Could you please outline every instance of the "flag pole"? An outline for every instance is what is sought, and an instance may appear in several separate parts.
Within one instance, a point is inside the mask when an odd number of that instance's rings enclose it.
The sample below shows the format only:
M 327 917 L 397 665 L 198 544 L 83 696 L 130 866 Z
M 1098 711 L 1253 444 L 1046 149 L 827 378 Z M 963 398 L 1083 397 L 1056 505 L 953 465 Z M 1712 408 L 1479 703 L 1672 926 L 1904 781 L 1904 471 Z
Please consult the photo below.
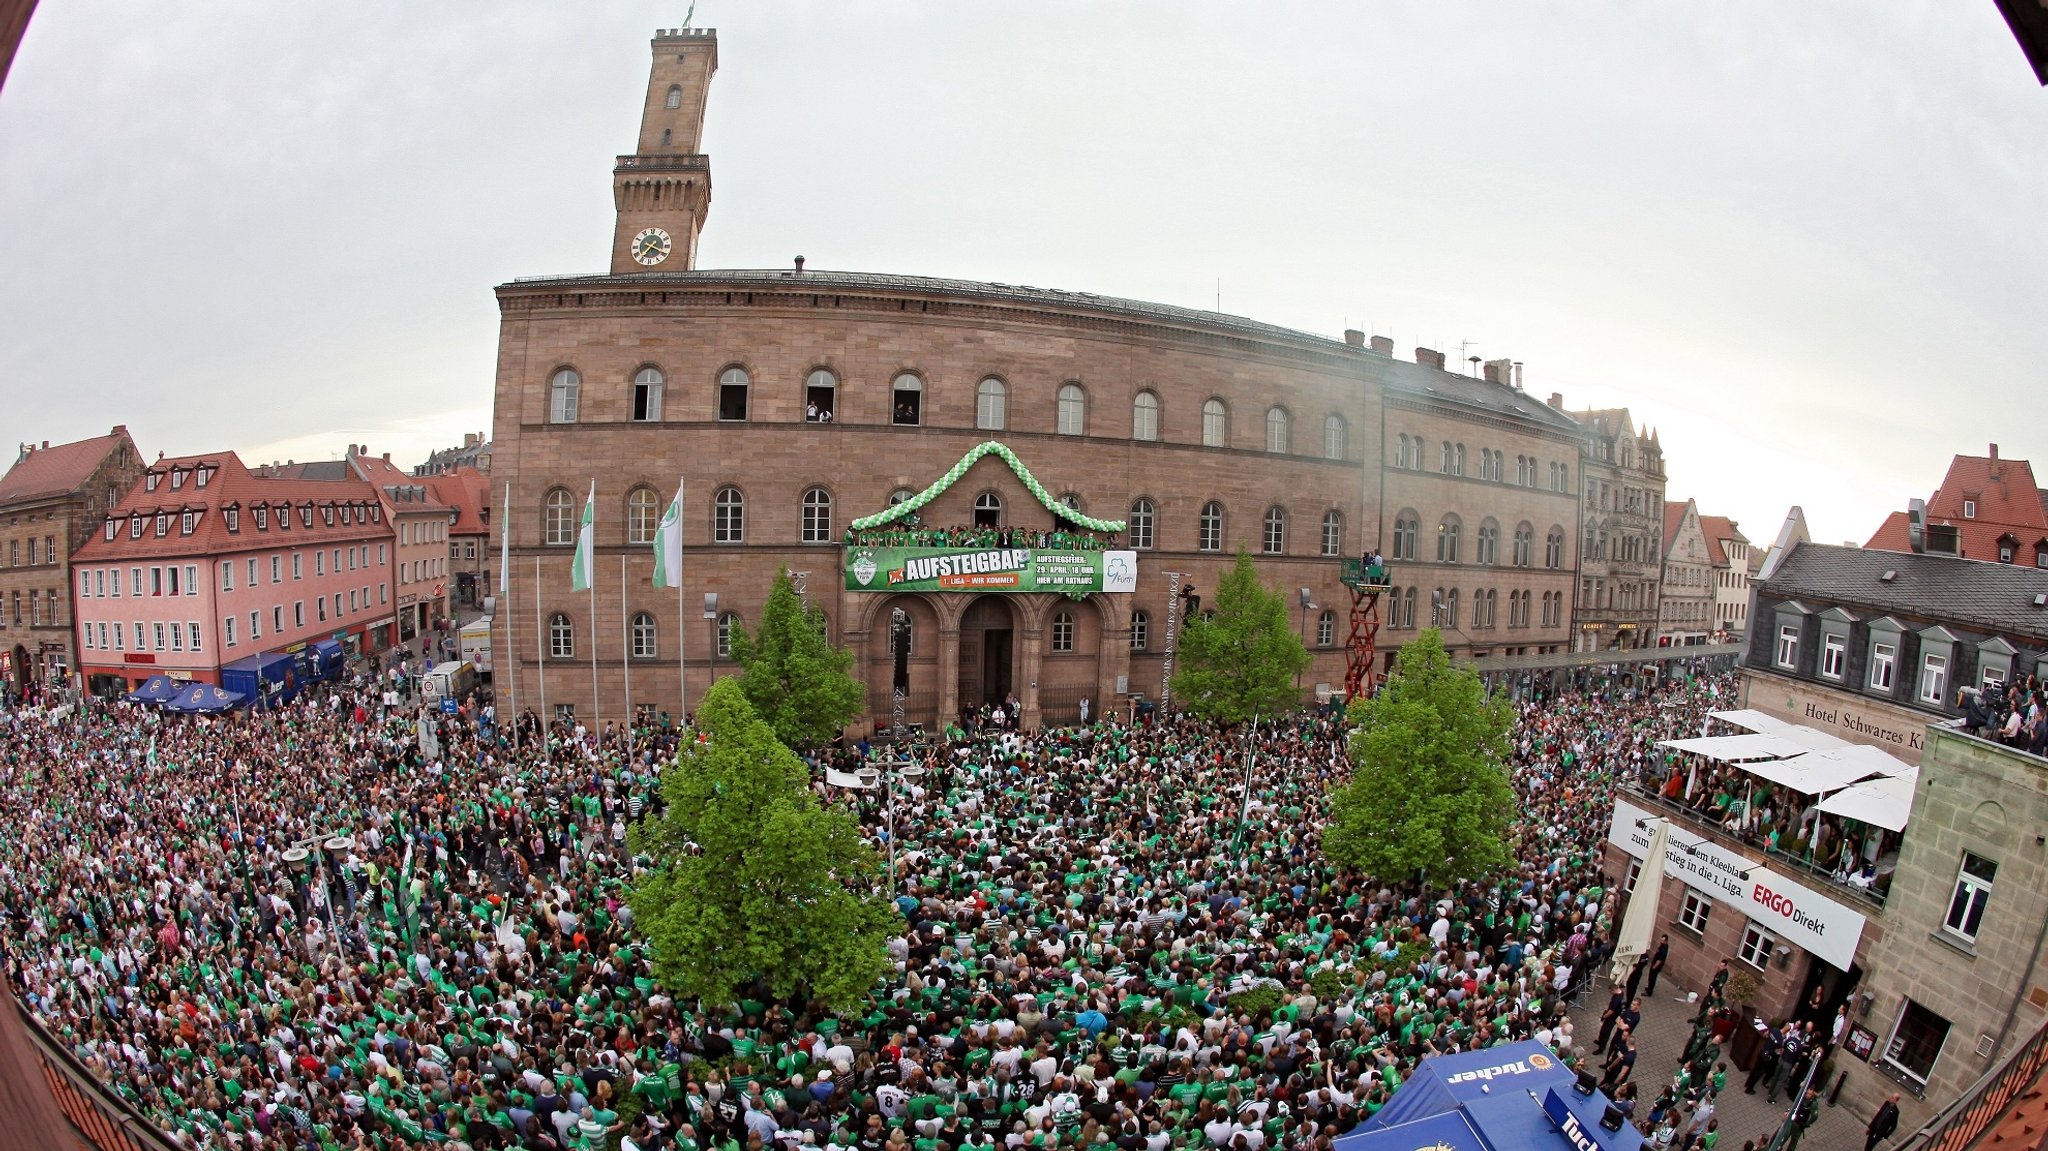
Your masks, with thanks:
M 676 499 L 679 513 L 676 525 L 677 555 L 679 560 L 674 578 L 677 594 L 678 616 L 677 648 L 678 654 L 679 710 L 677 717 L 677 727 L 686 727 L 689 714 L 687 703 L 687 675 L 686 650 L 687 625 L 686 598 L 683 589 L 681 554 L 683 549 L 682 536 L 683 517 L 681 511 L 686 482 L 680 478 Z
M 505 637 L 507 696 L 509 716 L 499 716 L 500 731 L 504 723 L 511 722 L 514 728 L 514 747 L 518 742 L 517 712 L 516 648 L 513 611 L 509 591 L 510 482 L 504 484 L 504 496 L 500 521 L 501 543 L 500 569 L 498 575 L 498 609 L 505 614 L 505 626 L 501 632 Z M 496 661 L 494 657 L 493 665 L 495 671 Z
M 537 554 L 534 559 L 535 571 L 534 590 L 539 690 L 543 738 L 543 750 L 547 748 L 551 721 L 548 712 L 548 703 L 545 674 L 545 666 L 547 649 L 541 604 L 541 559 Z
M 622 618 L 622 666 L 624 670 L 625 706 L 625 727 L 630 744 L 633 709 L 631 683 L 631 656 L 630 615 L 627 609 L 627 556 L 621 553 L 620 560 L 621 610 Z

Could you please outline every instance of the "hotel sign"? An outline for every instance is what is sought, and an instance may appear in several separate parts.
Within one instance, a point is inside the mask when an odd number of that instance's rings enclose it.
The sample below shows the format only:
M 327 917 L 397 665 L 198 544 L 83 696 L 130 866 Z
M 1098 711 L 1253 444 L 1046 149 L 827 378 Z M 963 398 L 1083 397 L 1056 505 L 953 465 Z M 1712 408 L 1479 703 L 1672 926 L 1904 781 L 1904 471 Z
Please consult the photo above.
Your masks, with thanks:
M 851 547 L 845 553 L 845 589 L 851 591 L 902 592 L 1052 592 L 1078 597 L 1094 592 L 1135 592 L 1137 560 L 1134 551 L 1092 551 L 1020 548 Z
M 1733 907 L 1782 941 L 1795 944 L 1846 972 L 1851 966 L 1867 920 L 1861 913 L 1773 872 L 1763 865 L 1672 823 L 1664 872 L 1719 902 Z M 1638 860 L 1647 856 L 1650 832 L 1642 825 L 1658 814 L 1617 799 L 1607 840 Z
M 1743 704 L 1793 723 L 1818 728 L 1854 742 L 1878 747 L 1904 762 L 1917 765 L 1924 750 L 1927 725 L 1939 718 L 1843 690 L 1811 687 L 1780 675 L 1746 671 L 1744 677 Z

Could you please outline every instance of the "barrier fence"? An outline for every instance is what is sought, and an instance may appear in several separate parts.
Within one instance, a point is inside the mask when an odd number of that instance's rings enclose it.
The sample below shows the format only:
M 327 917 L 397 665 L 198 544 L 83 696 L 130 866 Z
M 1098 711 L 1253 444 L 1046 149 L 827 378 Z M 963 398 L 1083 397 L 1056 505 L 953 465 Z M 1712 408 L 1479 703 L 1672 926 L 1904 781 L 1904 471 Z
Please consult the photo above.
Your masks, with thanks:
M 2036 1079 L 2048 1064 L 2048 1021 L 2047 1021 L 1960 1096 L 1907 1138 L 1894 1146 L 1893 1151 L 1960 1151 L 1975 1142 Z
M 180 1145 L 151 1124 L 141 1112 L 106 1089 L 17 1003 L 14 1008 L 42 1068 L 44 1078 L 56 1105 L 85 1140 L 100 1151 L 180 1151 Z

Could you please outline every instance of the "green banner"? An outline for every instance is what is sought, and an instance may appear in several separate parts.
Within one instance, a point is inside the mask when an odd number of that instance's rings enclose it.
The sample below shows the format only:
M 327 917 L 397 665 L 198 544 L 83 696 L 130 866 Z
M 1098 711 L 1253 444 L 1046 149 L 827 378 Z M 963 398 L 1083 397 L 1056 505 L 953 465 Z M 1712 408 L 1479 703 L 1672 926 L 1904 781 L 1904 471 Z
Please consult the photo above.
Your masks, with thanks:
M 1077 597 L 1092 592 L 1135 592 L 1137 563 L 1135 551 L 1063 550 L 1021 547 L 961 548 L 856 546 L 845 549 L 845 586 L 848 591 L 991 592 L 1053 592 Z

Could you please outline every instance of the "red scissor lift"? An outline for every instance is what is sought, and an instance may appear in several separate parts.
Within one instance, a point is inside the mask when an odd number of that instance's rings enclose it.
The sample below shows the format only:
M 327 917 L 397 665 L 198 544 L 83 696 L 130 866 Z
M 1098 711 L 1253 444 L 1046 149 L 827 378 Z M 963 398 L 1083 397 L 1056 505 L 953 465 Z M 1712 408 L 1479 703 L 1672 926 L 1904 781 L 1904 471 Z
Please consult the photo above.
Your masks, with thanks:
M 1378 683 L 1375 671 L 1377 634 L 1380 627 L 1379 598 L 1391 589 L 1384 564 L 1368 565 L 1365 559 L 1345 559 L 1341 571 L 1341 579 L 1352 595 L 1347 644 L 1347 662 L 1345 688 L 1347 701 L 1370 695 Z

